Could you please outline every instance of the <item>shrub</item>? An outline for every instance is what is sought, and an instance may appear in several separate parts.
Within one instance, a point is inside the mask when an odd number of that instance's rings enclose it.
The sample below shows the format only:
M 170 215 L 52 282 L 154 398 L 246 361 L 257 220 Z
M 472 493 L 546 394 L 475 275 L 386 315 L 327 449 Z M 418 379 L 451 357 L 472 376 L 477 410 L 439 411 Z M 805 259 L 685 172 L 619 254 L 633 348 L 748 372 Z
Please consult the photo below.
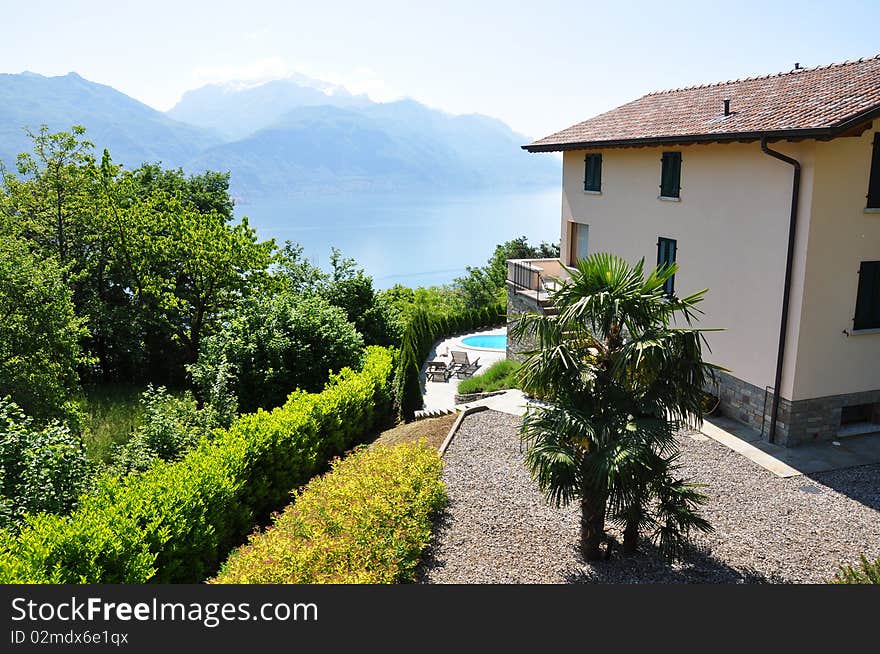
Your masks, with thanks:
M 0 398 L 0 526 L 15 529 L 26 513 L 48 512 L 66 515 L 75 505 L 78 497 L 88 482 L 89 468 L 83 446 L 67 427 L 54 422 L 43 428 L 35 427 L 32 419 L 8 398 Z
M 422 552 L 431 540 L 431 517 L 444 505 L 446 497 L 441 477 L 442 464 L 436 451 L 423 441 L 389 447 L 379 446 L 336 461 L 331 472 L 310 482 L 266 532 L 254 534 L 247 545 L 232 553 L 213 583 L 396 583 L 412 581 Z
M 834 583 L 841 584 L 880 584 L 880 559 L 871 562 L 862 554 L 860 557 L 860 562 L 858 566 L 842 566 L 834 579 Z
M 114 473 L 122 476 L 134 471 L 141 472 L 151 467 L 156 460 L 175 461 L 194 448 L 202 438 L 210 437 L 215 429 L 229 427 L 234 413 L 234 402 L 225 401 L 218 404 L 206 404 L 200 409 L 191 393 L 187 392 L 179 397 L 172 396 L 164 387 L 154 388 L 150 385 L 141 397 L 142 413 L 141 424 L 130 440 L 123 445 L 115 448 L 113 466 Z M 218 400 L 215 395 L 211 399 Z
M 0 397 L 8 396 L 29 415 L 44 423 L 53 418 L 70 418 L 75 411 L 74 399 L 79 383 L 76 366 L 85 361 L 80 351 L 80 342 L 87 334 L 83 321 L 75 316 L 71 294 L 64 281 L 62 271 L 52 258 L 36 258 L 24 242 L 0 231 L 0 341 Z
M 462 380 L 458 386 L 458 393 L 463 394 L 489 392 L 517 387 L 518 383 L 515 377 L 515 373 L 519 366 L 516 362 L 508 360 L 501 360 L 492 364 L 481 374 Z
M 260 523 L 286 503 L 290 491 L 323 470 L 328 461 L 386 422 L 390 405 L 389 379 L 394 365 L 391 352 L 382 348 L 369 348 L 361 372 L 345 369 L 333 376 L 320 395 L 296 390 L 282 407 L 243 416 L 209 442 L 205 440 L 178 462 L 158 462 L 142 474 L 119 479 L 103 477 L 92 494 L 82 497 L 79 508 L 67 519 L 43 515 L 29 516 L 18 538 L 0 537 L 0 583 L 173 583 L 202 581 L 211 574 L 230 549 L 239 544 L 255 523 Z
M 203 344 L 198 363 L 190 368 L 194 380 L 200 383 L 200 393 L 207 394 L 203 381 L 215 379 L 217 370 L 228 365 L 231 389 L 243 412 L 280 405 L 292 389 L 301 388 L 312 393 L 320 390 L 326 382 L 330 371 L 357 365 L 363 353 L 364 341 L 343 310 L 316 296 L 298 296 L 291 293 L 282 293 L 244 302 L 219 334 L 209 337 Z

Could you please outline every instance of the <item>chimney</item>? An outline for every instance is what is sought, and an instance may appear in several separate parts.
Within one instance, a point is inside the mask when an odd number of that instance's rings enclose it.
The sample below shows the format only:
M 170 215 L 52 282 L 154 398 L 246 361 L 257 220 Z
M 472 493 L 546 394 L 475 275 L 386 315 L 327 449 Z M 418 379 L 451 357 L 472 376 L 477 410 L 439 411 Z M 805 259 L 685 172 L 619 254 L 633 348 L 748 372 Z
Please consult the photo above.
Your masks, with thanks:
M 801 69 L 800 63 L 799 62 L 795 62 L 794 65 L 794 70 L 798 70 Z
M 730 111 L 730 100 L 729 98 L 725 98 L 723 99 L 724 107 L 724 116 L 729 116 L 731 112 Z

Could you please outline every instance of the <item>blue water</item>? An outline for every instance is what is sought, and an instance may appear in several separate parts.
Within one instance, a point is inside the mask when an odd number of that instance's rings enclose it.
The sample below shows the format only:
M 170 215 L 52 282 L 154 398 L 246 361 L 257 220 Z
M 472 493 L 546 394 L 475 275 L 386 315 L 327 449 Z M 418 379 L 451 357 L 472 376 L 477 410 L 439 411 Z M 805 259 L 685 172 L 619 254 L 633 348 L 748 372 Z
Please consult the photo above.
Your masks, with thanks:
M 480 335 L 470 336 L 462 339 L 462 344 L 473 347 L 506 350 L 507 340 L 506 334 L 496 334 L 494 335 Z
M 559 187 L 535 192 L 495 194 L 401 195 L 355 194 L 296 198 L 280 201 L 236 205 L 236 216 L 247 216 L 261 238 L 274 238 L 280 244 L 289 239 L 303 245 L 307 258 L 324 269 L 328 266 L 331 245 L 339 248 L 345 256 L 352 257 L 373 277 L 377 288 L 387 288 L 397 283 L 413 286 L 442 284 L 464 274 L 466 266 L 484 265 L 498 243 L 524 235 L 532 242 L 558 241 L 561 197 Z

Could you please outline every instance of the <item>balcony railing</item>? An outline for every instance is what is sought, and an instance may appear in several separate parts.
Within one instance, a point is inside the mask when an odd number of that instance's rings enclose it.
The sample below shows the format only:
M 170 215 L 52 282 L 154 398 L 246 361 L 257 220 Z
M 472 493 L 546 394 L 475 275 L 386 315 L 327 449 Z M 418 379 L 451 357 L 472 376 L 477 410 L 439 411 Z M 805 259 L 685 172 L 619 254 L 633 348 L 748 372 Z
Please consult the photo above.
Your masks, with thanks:
M 561 284 L 571 277 L 569 272 L 559 259 L 512 259 L 507 261 L 508 267 L 508 282 L 512 284 L 516 290 L 539 301 L 547 300 L 552 292 Z

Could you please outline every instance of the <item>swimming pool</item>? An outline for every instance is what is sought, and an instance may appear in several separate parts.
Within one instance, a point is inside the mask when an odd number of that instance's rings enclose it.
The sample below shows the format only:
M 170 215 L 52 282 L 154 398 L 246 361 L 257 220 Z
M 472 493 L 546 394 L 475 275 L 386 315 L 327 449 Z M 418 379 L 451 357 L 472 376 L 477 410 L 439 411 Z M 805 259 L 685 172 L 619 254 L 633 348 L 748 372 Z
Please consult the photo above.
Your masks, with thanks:
M 487 335 L 476 335 L 463 338 L 461 342 L 464 346 L 482 349 L 502 350 L 506 350 L 507 340 L 506 334 L 491 334 Z

